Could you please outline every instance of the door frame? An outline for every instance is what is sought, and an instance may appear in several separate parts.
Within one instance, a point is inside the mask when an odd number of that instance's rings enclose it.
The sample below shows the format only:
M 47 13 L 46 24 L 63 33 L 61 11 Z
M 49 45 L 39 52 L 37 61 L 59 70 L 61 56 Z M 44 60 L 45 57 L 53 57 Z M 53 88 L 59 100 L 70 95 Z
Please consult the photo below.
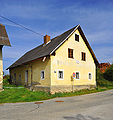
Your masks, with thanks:
M 27 87 L 28 83 L 28 70 L 26 70 L 25 73 L 25 84 Z

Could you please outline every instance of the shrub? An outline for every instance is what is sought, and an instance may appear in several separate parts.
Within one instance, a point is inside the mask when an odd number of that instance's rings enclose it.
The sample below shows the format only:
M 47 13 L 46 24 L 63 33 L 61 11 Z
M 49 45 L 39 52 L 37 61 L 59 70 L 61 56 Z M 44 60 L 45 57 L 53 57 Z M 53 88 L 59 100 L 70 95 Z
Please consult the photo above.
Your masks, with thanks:
M 113 81 L 113 63 L 110 67 L 110 68 L 107 69 L 103 75 L 105 79 L 110 80 L 108 81 Z
M 10 86 L 12 83 L 10 79 L 10 75 L 5 75 L 3 78 L 3 87 L 6 86 Z
M 97 82 L 99 80 L 103 80 L 104 79 L 103 74 L 102 72 L 101 74 L 99 67 L 97 70 Z
M 105 73 L 101 73 L 99 69 L 97 69 L 97 86 L 102 87 L 104 87 L 113 86 L 113 82 L 109 81 L 107 80 L 109 79 L 105 79 L 104 74 Z
M 3 78 L 3 84 L 9 84 L 10 75 L 9 77 L 9 75 L 5 75 Z

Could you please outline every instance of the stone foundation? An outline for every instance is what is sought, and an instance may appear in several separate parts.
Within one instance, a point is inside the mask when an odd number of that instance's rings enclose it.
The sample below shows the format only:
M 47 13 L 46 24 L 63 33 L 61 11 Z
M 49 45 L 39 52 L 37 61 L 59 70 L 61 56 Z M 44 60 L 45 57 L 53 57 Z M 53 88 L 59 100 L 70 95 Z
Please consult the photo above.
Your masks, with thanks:
M 41 91 L 50 92 L 52 94 L 60 92 L 64 93 L 62 92 L 71 92 L 74 91 L 72 92 L 77 91 L 83 89 L 92 89 L 96 88 L 96 85 L 73 85 L 75 86 L 69 85 L 55 85 L 50 87 L 48 86 L 35 85 L 37 86 L 32 86 L 30 89 L 34 91 Z
M 37 85 L 30 87 L 31 90 L 36 91 L 41 91 L 50 92 L 50 87 L 46 86 Z
M 51 86 L 51 91 L 50 92 L 54 94 L 54 93 L 63 92 L 71 92 L 78 91 L 82 89 L 92 89 L 96 88 L 96 85 L 73 85 L 75 86 L 69 85 L 63 85 L 65 86 L 61 85 L 57 85 L 59 86 Z

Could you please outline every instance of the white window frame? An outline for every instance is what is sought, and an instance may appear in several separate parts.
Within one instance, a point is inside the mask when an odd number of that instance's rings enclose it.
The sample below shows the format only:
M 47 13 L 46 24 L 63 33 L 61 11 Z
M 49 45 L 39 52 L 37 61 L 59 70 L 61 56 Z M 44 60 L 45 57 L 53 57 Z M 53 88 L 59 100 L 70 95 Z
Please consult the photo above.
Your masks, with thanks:
M 62 69 L 58 69 L 58 70 L 57 74 L 58 80 L 64 80 L 64 70 Z M 63 73 L 63 78 L 59 78 L 59 71 L 62 71 Z
M 43 70 L 41 70 L 41 75 L 40 73 L 41 80 L 44 80 L 45 78 L 45 71 Z M 44 72 L 44 78 L 42 78 L 42 72 Z
M 92 80 L 92 73 L 90 72 L 88 72 L 88 80 Z M 91 79 L 89 79 L 89 74 L 91 74 Z
M 80 80 L 80 72 L 79 71 L 75 71 L 75 78 L 76 80 Z M 76 73 L 79 73 L 79 78 L 76 78 Z

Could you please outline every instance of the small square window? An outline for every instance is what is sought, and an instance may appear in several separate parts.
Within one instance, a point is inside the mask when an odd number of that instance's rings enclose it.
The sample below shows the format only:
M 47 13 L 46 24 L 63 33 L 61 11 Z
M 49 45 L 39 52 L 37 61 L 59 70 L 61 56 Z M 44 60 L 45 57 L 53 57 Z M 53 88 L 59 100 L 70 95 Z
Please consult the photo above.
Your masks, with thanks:
M 79 79 L 79 72 L 76 72 L 76 79 Z
M 89 80 L 93 79 L 92 78 L 92 74 L 90 72 L 89 74 Z
M 73 49 L 68 48 L 68 58 L 73 58 Z
M 63 70 L 59 70 L 58 73 L 58 77 L 59 79 L 63 79 L 64 77 L 64 75 Z
M 44 79 L 45 78 L 44 71 L 41 71 L 41 79 Z
M 86 61 L 86 53 L 84 52 L 81 53 L 82 57 L 81 55 L 82 58 L 81 59 L 82 61 Z
M 78 41 L 79 43 L 79 35 L 75 34 L 75 41 Z

